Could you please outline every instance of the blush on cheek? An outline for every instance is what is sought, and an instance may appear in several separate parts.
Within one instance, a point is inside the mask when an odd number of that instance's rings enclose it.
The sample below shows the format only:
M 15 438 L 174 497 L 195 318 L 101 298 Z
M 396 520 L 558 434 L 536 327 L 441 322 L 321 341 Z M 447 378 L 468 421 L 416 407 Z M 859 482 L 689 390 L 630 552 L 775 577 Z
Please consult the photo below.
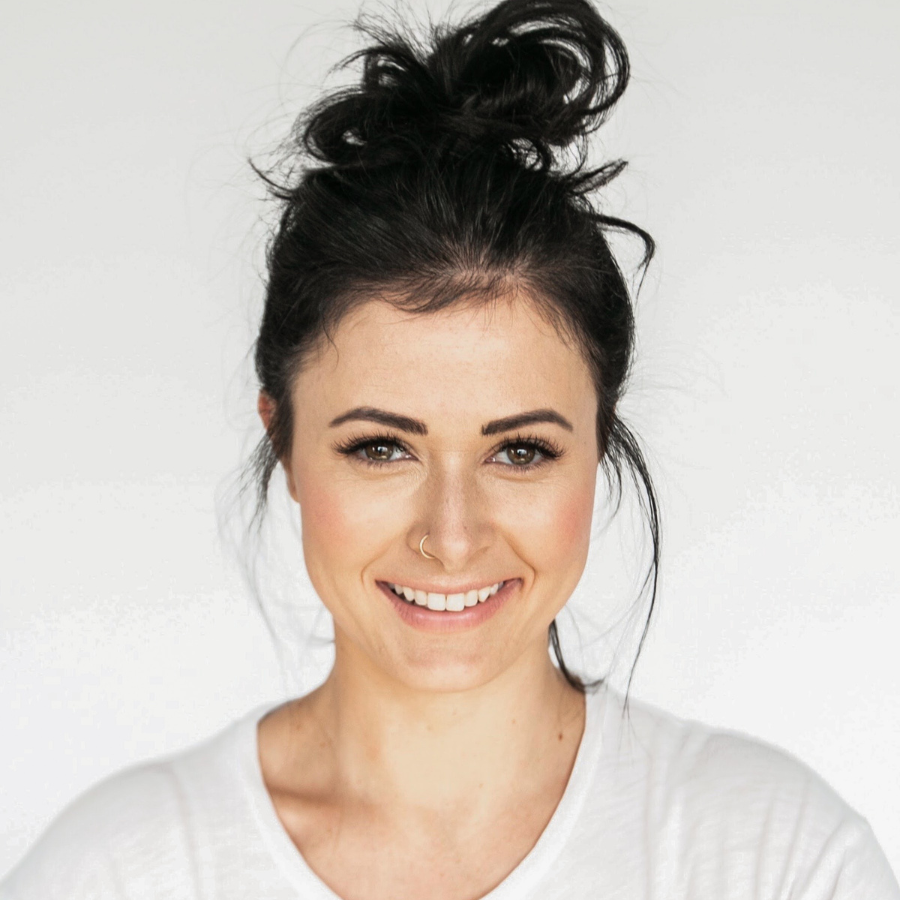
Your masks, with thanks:
M 305 532 L 307 528 L 335 535 L 338 539 L 341 534 L 350 528 L 352 520 L 352 509 L 345 506 L 339 493 L 329 488 L 324 484 L 304 479 L 298 483 L 298 498 Z
M 298 501 L 300 506 L 303 554 L 305 567 L 314 588 L 331 613 L 335 615 L 334 599 L 342 594 L 341 582 L 353 571 L 361 529 L 358 520 L 354 520 L 353 504 L 345 502 L 343 497 L 322 479 L 300 479 L 298 483 Z
M 559 580 L 560 586 L 567 585 L 566 591 L 573 589 L 582 575 L 588 554 L 593 516 L 595 481 L 585 478 L 571 483 L 555 497 L 552 505 L 545 509 L 545 516 L 536 535 L 538 542 L 534 548 L 536 565 L 544 568 L 544 574 Z
M 346 482 L 311 471 L 297 478 L 298 496 L 301 512 L 304 549 L 314 552 L 331 566 L 338 564 L 345 571 L 356 563 L 363 566 L 381 553 L 384 544 L 392 539 L 400 521 L 397 511 L 397 504 L 391 495 L 375 495 L 361 488 L 358 482 Z
M 577 483 L 569 483 L 557 491 L 533 495 L 526 502 L 514 504 L 505 510 L 501 528 L 509 535 L 511 542 L 523 558 L 539 572 L 551 577 L 559 577 L 576 569 L 582 570 L 590 540 L 594 496 L 593 483 L 586 483 L 586 479 L 578 479 Z
M 342 497 L 340 493 L 326 487 L 317 485 L 299 491 L 303 546 L 308 569 L 324 566 L 332 570 L 339 560 L 344 564 L 339 567 L 344 568 L 357 554 L 368 530 L 364 521 L 359 514 L 358 505 L 349 498 Z
M 589 545 L 593 510 L 593 497 L 588 501 L 581 495 L 573 495 L 560 502 L 554 509 L 552 520 L 548 522 L 547 535 L 548 550 L 552 546 L 552 556 L 559 558 L 574 554 L 580 557 Z
M 292 473 L 304 526 L 328 533 L 334 533 L 337 537 L 351 526 L 354 514 L 354 492 L 347 486 L 343 486 L 340 479 L 327 466 L 323 466 L 314 449 L 301 446 L 297 448 L 292 463 Z
M 568 498 L 561 516 L 562 521 L 560 526 L 565 532 L 568 539 L 579 544 L 589 542 L 591 525 L 593 518 L 594 496 L 594 485 L 592 484 L 589 489 L 577 492 Z

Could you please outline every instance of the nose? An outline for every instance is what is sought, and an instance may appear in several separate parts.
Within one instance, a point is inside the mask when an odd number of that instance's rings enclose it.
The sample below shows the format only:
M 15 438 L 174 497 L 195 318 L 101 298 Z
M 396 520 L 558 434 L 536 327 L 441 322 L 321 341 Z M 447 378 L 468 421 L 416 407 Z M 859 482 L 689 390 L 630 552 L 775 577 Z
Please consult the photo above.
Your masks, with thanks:
M 446 572 L 463 572 L 468 568 L 472 560 L 489 545 L 491 532 L 490 510 L 488 500 L 479 486 L 474 472 L 469 472 L 458 460 L 448 462 L 431 471 L 420 488 L 419 513 L 408 537 L 408 544 L 418 555 L 423 535 L 428 535 L 423 551 L 436 559 L 431 565 L 440 565 Z

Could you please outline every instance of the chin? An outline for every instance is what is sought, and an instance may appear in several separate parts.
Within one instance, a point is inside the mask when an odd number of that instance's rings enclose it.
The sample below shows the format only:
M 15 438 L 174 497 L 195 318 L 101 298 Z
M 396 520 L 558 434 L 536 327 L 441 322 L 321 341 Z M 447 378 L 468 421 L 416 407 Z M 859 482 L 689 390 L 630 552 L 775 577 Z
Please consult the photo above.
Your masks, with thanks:
M 478 689 L 490 683 L 512 667 L 524 652 L 524 647 L 517 654 L 505 633 L 502 641 L 459 640 L 431 642 L 431 646 L 396 648 L 397 652 L 392 660 L 383 660 L 383 672 L 410 689 L 434 693 L 458 693 Z

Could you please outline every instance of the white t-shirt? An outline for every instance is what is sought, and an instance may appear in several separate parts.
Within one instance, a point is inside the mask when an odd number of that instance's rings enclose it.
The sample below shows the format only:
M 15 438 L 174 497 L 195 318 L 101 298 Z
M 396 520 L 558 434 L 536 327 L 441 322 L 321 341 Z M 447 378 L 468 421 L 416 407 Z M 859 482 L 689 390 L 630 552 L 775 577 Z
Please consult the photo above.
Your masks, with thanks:
M 567 787 L 549 824 L 525 860 L 483 900 L 848 900 L 900 900 L 900 889 L 866 821 L 846 805 L 820 777 L 786 753 L 749 738 L 681 720 L 633 699 L 626 719 L 618 695 L 604 688 L 587 698 L 585 731 Z M 257 724 L 269 707 L 252 712 L 207 742 L 175 756 L 122 772 L 94 787 L 63 812 L 40 841 L 0 886 L 1 900 L 273 900 L 340 900 L 310 869 L 282 827 L 263 782 L 257 752 Z

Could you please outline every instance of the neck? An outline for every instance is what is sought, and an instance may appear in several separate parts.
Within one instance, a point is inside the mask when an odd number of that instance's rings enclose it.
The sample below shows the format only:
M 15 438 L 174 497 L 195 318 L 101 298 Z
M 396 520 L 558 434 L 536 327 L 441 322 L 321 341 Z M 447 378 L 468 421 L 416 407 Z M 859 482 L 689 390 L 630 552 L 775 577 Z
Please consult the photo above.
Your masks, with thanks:
M 357 658 L 342 652 L 338 641 L 335 665 L 327 681 L 304 701 L 329 745 L 329 781 L 342 792 L 368 803 L 441 810 L 464 808 L 505 796 L 523 797 L 523 792 L 544 790 L 548 782 L 565 781 L 583 730 L 584 698 L 567 684 L 550 661 L 545 645 L 533 648 L 514 665 L 486 684 L 460 692 L 423 691 L 389 680 Z

